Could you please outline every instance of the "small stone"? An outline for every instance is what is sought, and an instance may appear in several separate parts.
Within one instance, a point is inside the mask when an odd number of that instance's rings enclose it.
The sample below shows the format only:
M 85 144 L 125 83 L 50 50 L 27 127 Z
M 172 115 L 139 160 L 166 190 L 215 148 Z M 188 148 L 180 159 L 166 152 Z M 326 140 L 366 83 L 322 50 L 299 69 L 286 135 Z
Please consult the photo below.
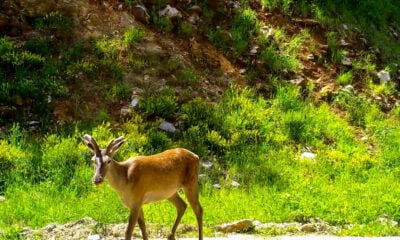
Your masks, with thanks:
M 213 184 L 212 186 L 217 189 L 221 189 L 221 185 L 219 184 Z
M 309 223 L 305 224 L 301 226 L 301 231 L 309 233 L 314 232 L 315 232 L 316 229 L 315 228 L 313 224 Z
M 349 92 L 353 92 L 354 91 L 354 87 L 351 85 L 347 85 L 344 87 L 344 91 L 345 90 Z
M 213 163 L 211 162 L 202 162 L 201 164 L 204 168 L 209 169 L 213 166 Z
M 36 126 L 40 124 L 40 122 L 35 120 L 30 120 L 32 121 L 28 121 L 27 124 L 29 126 Z
M 232 181 L 231 184 L 232 187 L 236 188 L 240 186 L 240 184 L 238 182 L 234 181 Z
M 0 202 L 4 202 L 6 199 L 4 196 L 0 196 Z
M 126 107 L 122 107 L 120 111 L 120 115 L 123 116 L 128 116 L 132 111 L 130 107 L 128 106 L 124 106 Z
M 382 83 L 386 83 L 390 81 L 391 80 L 390 75 L 388 71 L 383 70 L 381 71 L 376 75 L 379 77 L 379 78 L 381 82 Z
M 101 238 L 99 234 L 93 234 L 95 235 L 90 235 L 88 236 L 88 240 L 100 240 Z
M 177 130 L 173 124 L 169 122 L 165 121 L 164 121 L 160 123 L 159 128 L 159 129 L 164 130 L 164 131 L 173 133 L 177 131 Z
M 193 5 L 193 6 L 188 9 L 192 11 L 193 11 L 199 14 L 203 11 L 202 10 L 201 7 L 197 5 Z
M 300 156 L 300 160 L 310 159 L 311 160 L 315 160 L 316 156 L 317 155 L 311 152 L 303 152 Z
M 136 97 L 132 99 L 130 106 L 133 108 L 137 107 L 139 102 L 139 98 L 137 97 Z
M 341 62 L 343 66 L 344 65 L 347 66 L 351 66 L 352 64 L 352 62 L 350 58 L 346 57 L 344 57 Z
M 365 44 L 369 43 L 368 42 L 366 38 L 363 37 L 359 39 Z
M 351 44 L 347 42 L 343 39 L 340 40 L 340 45 L 343 46 L 348 46 Z
M 256 55 L 258 53 L 259 47 L 260 46 L 256 45 L 255 46 L 254 45 L 250 51 L 251 56 L 252 55 Z
M 167 5 L 164 9 L 159 11 L 159 16 L 161 17 L 165 17 L 169 19 L 180 18 L 182 18 L 182 13 L 181 15 L 180 11 L 175 8 L 170 6 L 171 5 Z
M 342 26 L 344 30 L 348 30 L 348 26 L 346 24 L 342 24 Z
M 360 140 L 363 141 L 367 141 L 368 139 L 368 137 L 367 136 L 363 136 L 363 138 L 362 136 Z
M 237 222 L 227 223 L 223 224 L 217 227 L 217 231 L 219 231 L 225 233 L 232 233 L 247 232 L 253 229 L 254 229 L 255 225 L 254 226 L 253 220 L 249 219 L 242 219 L 244 220 L 235 221 Z

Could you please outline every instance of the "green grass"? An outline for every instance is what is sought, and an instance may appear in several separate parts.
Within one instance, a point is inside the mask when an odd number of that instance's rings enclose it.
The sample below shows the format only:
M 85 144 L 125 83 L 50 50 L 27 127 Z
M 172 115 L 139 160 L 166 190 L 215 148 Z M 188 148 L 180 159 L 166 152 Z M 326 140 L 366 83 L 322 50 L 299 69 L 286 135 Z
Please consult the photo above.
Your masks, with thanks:
M 306 221 L 310 217 L 318 217 L 335 225 L 356 224 L 355 228 L 343 230 L 340 234 L 382 235 L 399 234 L 397 228 L 380 226 L 375 220 L 383 213 L 394 219 L 399 219 L 400 183 L 397 179 L 400 168 L 399 118 L 384 115 L 372 103 L 350 100 L 339 100 L 338 105 L 349 112 L 349 119 L 344 119 L 335 114 L 326 103 L 315 107 L 310 100 L 303 100 L 298 87 L 277 85 L 273 99 L 265 99 L 255 94 L 252 90 L 231 88 L 225 94 L 218 104 L 213 104 L 197 98 L 179 108 L 174 107 L 175 114 L 181 117 L 180 131 L 171 136 L 157 129 L 157 122 L 146 122 L 140 115 L 134 114 L 131 119 L 115 130 L 107 124 L 83 131 L 92 133 L 102 146 L 117 135 L 127 136 L 128 142 L 121 150 L 117 159 L 156 152 L 175 146 L 184 146 L 198 153 L 203 161 L 212 161 L 216 164 L 209 170 L 201 169 L 207 178 L 201 181 L 201 201 L 205 210 L 204 222 L 209 228 L 224 222 L 245 218 L 251 218 L 266 222 Z M 93 170 L 89 163 L 90 153 L 79 139 L 83 132 L 77 129 L 70 134 L 53 134 L 32 142 L 16 125 L 7 138 L 1 141 L 0 159 L 3 163 L 1 188 L 7 200 L 0 204 L 0 228 L 13 227 L 9 234 L 20 226 L 41 227 L 50 222 L 66 222 L 89 216 L 103 223 L 126 222 L 128 211 L 123 208 L 116 194 L 105 184 L 97 188 L 91 185 Z M 146 206 L 145 210 L 147 221 L 170 225 L 175 217 L 173 206 L 166 202 Z M 316 153 L 317 157 L 315 161 L 300 160 L 300 154 L 307 148 Z M 370 135 L 368 141 L 361 141 L 358 134 L 359 130 L 348 123 L 353 121 Z M 196 223 L 193 215 L 189 210 L 183 219 L 184 223 Z M 237 189 L 232 189 L 229 184 L 234 179 L 242 185 Z M 211 185 L 217 183 L 223 185 L 221 190 L 214 189 Z M 171 95 L 165 92 L 163 96 L 169 99 Z M 374 147 L 373 151 L 368 150 L 371 143 Z M 150 113 L 144 110 L 144 117 Z

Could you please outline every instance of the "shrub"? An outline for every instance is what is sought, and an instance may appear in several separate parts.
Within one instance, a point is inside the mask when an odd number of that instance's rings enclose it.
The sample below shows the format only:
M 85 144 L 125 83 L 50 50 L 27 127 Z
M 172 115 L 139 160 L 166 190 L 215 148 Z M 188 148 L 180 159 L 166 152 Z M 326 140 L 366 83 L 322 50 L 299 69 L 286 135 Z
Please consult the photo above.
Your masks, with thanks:
M 198 76 L 197 78 L 198 73 L 192 68 L 188 67 L 190 68 L 184 68 L 178 72 L 177 77 L 179 83 L 185 86 L 191 86 L 195 84 L 197 84 L 198 80 Z
M 352 83 L 353 79 L 353 71 L 347 71 L 349 72 L 340 73 L 335 82 L 340 85 L 347 85 Z
M 129 29 L 124 33 L 124 42 L 126 46 L 129 46 L 133 44 L 134 43 L 142 41 L 146 35 L 146 31 L 142 28 L 140 27 L 133 27 Z
M 213 30 L 211 29 L 207 35 L 208 38 L 216 47 L 225 52 L 228 50 L 228 47 L 230 43 L 230 38 L 229 33 L 224 30 L 218 26 Z
M 248 47 L 251 41 L 251 37 L 257 33 L 258 23 L 256 14 L 253 10 L 249 9 L 244 10 L 239 12 L 235 15 L 232 26 L 231 31 L 233 44 L 234 54 L 237 56 L 242 54 Z
M 165 87 L 159 91 L 152 94 L 148 96 L 142 97 L 139 103 L 139 107 L 142 112 L 148 117 L 157 116 L 164 118 L 169 118 L 173 116 L 177 107 L 176 102 L 176 98 L 173 90 L 169 87 Z
M 195 32 L 195 28 L 194 30 L 193 25 L 187 22 L 182 22 L 179 27 L 179 29 L 180 33 L 187 37 L 191 37 L 194 36 Z

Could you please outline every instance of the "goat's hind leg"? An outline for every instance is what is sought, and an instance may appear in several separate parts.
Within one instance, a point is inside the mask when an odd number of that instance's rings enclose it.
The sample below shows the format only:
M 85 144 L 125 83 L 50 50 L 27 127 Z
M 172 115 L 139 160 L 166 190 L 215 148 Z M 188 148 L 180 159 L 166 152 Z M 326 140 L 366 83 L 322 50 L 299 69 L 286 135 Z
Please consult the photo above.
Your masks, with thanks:
M 143 208 L 141 208 L 139 213 L 138 220 L 139 227 L 141 231 L 143 240 L 148 240 L 148 236 L 147 234 L 146 227 L 145 223 L 144 216 Z
M 199 240 L 203 240 L 203 225 L 202 220 L 203 210 L 200 204 L 199 199 L 199 194 L 198 183 L 196 182 L 194 183 L 184 187 L 184 191 L 187 198 L 196 216 L 197 222 L 198 222 Z
M 177 217 L 172 228 L 170 235 L 168 236 L 168 240 L 175 240 L 175 234 L 178 226 L 185 211 L 187 207 L 187 205 L 182 199 L 177 192 L 172 197 L 168 199 L 171 203 L 173 203 L 177 209 Z

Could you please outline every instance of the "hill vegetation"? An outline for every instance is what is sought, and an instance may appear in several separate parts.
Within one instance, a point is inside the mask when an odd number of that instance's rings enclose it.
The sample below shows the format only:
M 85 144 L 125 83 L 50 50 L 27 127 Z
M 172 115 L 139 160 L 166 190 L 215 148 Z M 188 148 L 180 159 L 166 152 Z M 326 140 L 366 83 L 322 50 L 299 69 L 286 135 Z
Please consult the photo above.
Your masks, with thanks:
M 400 25 L 400 2 L 393 0 L 380 1 L 282 0 L 242 1 L 213 1 L 202 0 L 187 4 L 177 0 L 168 2 L 180 12 L 181 17 L 166 17 L 159 14 L 167 5 L 167 1 L 143 1 L 148 17 L 144 24 L 128 24 L 122 32 L 110 32 L 93 25 L 101 34 L 82 36 L 80 18 L 63 8 L 24 17 L 16 35 L 14 24 L 5 25 L 0 32 L 0 194 L 7 199 L 0 204 L 0 237 L 7 239 L 23 239 L 22 227 L 41 227 L 51 222 L 63 223 L 89 216 L 103 223 L 125 222 L 128 215 L 117 196 L 106 183 L 95 189 L 90 182 L 93 170 L 89 160 L 91 155 L 80 139 L 86 132 L 92 134 L 102 146 L 117 136 L 123 135 L 129 140 L 115 158 L 120 161 L 129 157 L 156 153 L 172 147 L 185 147 L 199 155 L 203 166 L 201 170 L 201 202 L 205 211 L 206 235 L 212 235 L 214 225 L 243 218 L 252 218 L 264 222 L 307 221 L 311 218 L 319 218 L 339 227 L 338 235 L 399 235 L 398 225 L 376 221 L 380 215 L 399 222 L 400 180 L 400 107 L 399 103 Z M 138 1 L 90 1 L 91 11 L 99 15 L 106 11 L 111 15 L 141 18 L 135 11 Z M 175 211 L 167 202 L 145 206 L 146 221 L 167 225 L 175 219 Z M 177 131 L 160 130 L 160 122 L 172 122 Z M 188 212 L 183 219 L 183 223 L 195 223 L 194 215 Z M 390 75 L 390 80 L 383 81 L 376 75 L 382 71 Z M 13 9 L 4 2 L 0 9 L 8 9 Z M 190 20 L 195 14 L 200 20 Z M 21 3 L 20 15 L 25 14 Z

